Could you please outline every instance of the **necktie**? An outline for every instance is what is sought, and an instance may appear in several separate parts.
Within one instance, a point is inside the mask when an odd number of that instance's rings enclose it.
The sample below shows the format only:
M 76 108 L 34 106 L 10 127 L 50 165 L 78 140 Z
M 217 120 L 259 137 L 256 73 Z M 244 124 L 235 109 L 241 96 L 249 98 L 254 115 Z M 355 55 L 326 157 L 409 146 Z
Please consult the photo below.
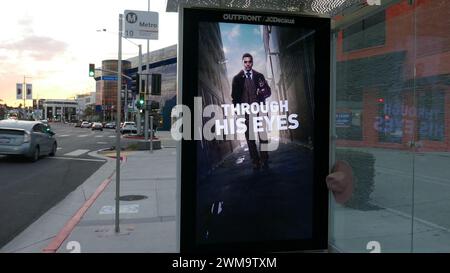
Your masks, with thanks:
M 250 78 L 251 73 L 250 72 L 246 72 L 247 78 Z

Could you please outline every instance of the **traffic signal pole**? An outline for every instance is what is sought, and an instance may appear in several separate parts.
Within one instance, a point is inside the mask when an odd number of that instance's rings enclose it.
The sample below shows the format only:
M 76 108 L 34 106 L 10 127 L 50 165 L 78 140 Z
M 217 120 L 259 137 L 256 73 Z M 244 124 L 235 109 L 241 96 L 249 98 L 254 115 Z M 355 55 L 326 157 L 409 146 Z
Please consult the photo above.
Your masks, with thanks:
M 139 43 L 138 48 L 139 46 L 139 51 L 138 70 L 138 75 L 137 80 L 139 84 L 139 91 L 138 89 L 139 95 L 140 95 L 142 91 L 141 77 L 142 69 L 142 47 Z M 140 109 L 138 109 L 136 115 L 136 120 L 137 134 L 140 135 L 141 133 L 141 122 Z

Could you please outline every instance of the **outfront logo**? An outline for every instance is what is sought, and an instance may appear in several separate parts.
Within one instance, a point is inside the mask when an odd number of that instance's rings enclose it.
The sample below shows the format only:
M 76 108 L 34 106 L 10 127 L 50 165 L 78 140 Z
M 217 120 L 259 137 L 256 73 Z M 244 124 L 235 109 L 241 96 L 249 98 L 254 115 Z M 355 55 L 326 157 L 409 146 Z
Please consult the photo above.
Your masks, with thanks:
M 126 17 L 126 21 L 131 24 L 132 24 L 136 23 L 138 18 L 137 17 L 136 13 L 132 12 L 131 12 L 129 13 L 128 13 Z

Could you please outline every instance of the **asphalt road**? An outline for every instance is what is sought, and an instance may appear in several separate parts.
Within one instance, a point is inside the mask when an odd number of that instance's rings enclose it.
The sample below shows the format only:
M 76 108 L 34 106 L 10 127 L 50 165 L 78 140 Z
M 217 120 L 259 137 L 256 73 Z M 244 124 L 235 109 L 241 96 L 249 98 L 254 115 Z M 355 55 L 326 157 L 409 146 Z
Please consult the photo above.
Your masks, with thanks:
M 106 162 L 98 158 L 89 156 L 88 153 L 113 146 L 115 141 L 114 130 L 106 129 L 102 132 L 83 128 L 76 128 L 72 125 L 51 123 L 58 145 L 58 149 L 55 157 L 42 157 L 39 161 L 31 163 L 24 159 L 4 156 L 0 156 L 0 247 L 2 247 L 74 190 Z

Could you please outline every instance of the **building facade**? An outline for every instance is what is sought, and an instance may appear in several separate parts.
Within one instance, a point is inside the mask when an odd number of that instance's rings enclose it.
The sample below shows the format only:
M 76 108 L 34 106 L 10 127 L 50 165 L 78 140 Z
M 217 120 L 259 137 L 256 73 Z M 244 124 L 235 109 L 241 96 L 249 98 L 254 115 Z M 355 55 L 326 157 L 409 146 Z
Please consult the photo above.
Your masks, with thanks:
M 44 119 L 51 121 L 64 121 L 71 122 L 77 120 L 77 114 L 78 102 L 75 100 L 59 100 L 49 99 L 44 101 L 43 105 L 44 109 Z
M 110 121 L 115 119 L 114 116 L 116 115 L 117 95 L 117 76 L 118 62 L 117 60 L 103 60 L 100 75 L 95 78 L 96 82 L 96 94 L 95 103 L 96 107 L 95 109 L 97 114 L 103 116 L 102 121 Z M 124 60 L 122 62 L 122 71 L 124 72 L 131 67 L 131 62 Z

